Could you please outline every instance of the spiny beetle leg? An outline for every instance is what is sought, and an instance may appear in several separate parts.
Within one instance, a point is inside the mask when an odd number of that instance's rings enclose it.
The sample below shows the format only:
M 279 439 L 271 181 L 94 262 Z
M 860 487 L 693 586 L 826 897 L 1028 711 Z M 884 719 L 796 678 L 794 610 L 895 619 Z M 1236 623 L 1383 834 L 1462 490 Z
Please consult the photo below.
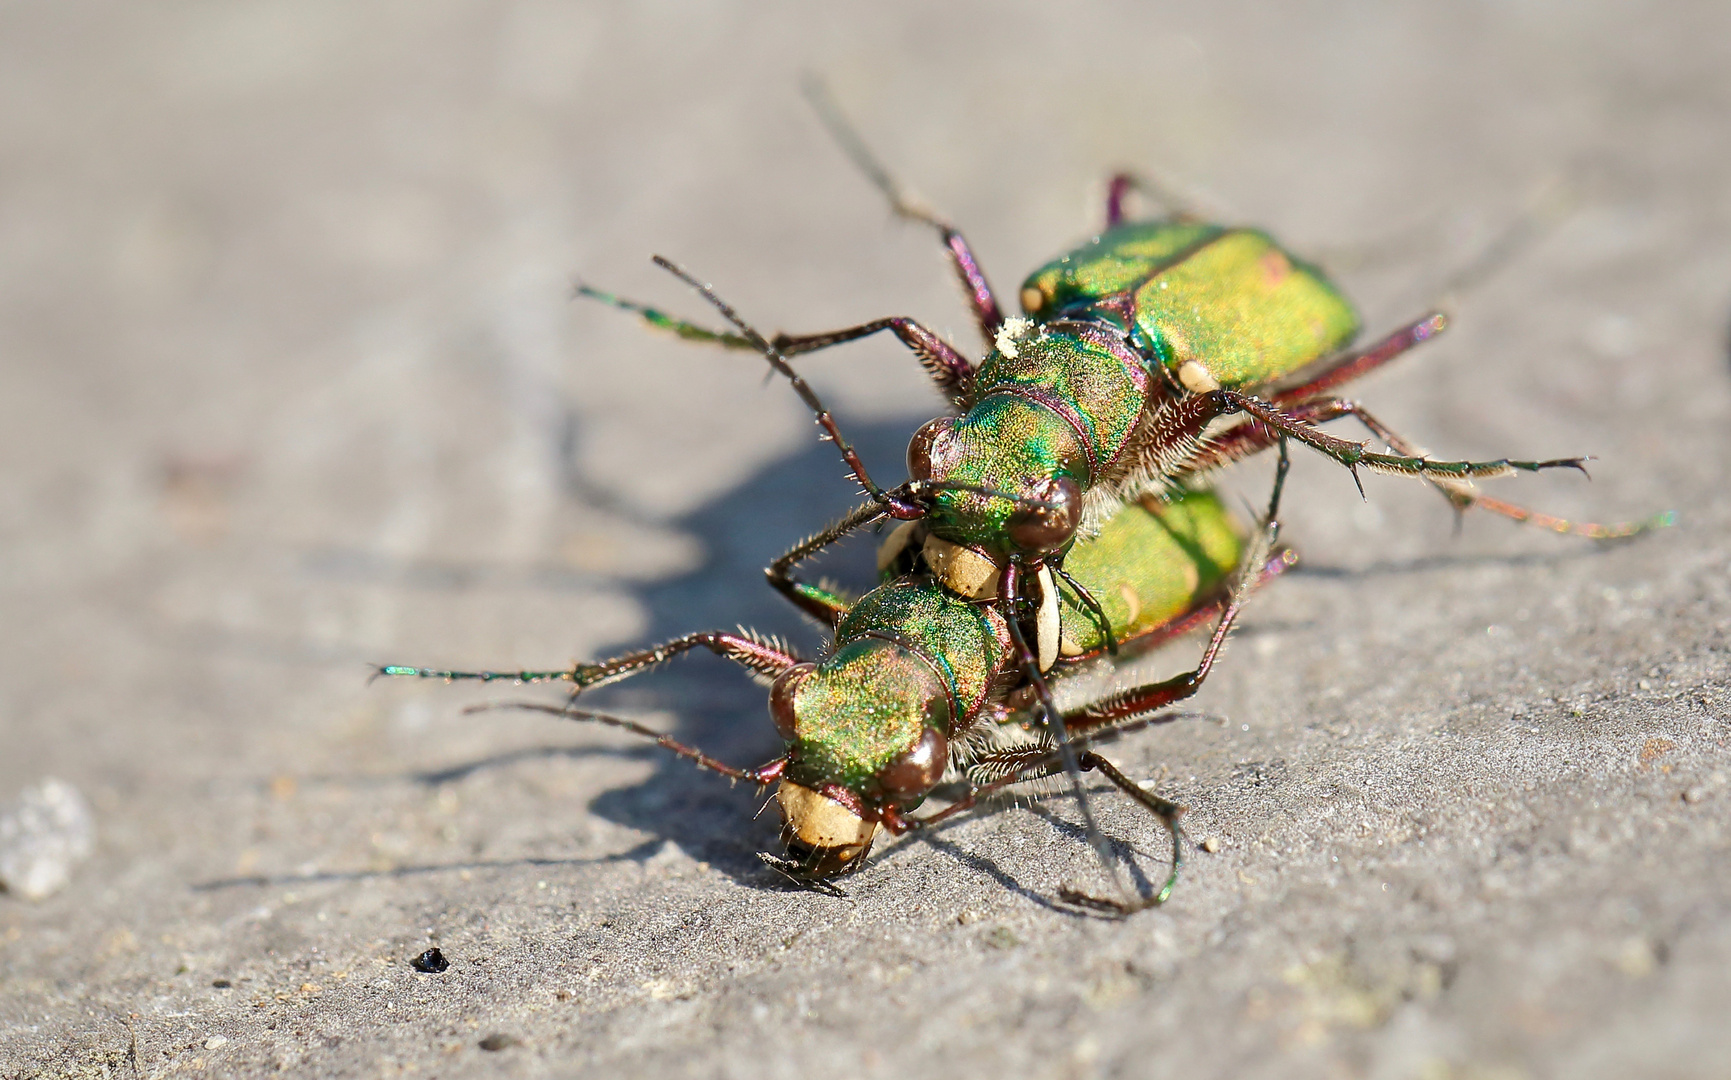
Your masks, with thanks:
M 694 289 L 723 315 L 759 352 L 775 371 L 787 378 L 795 391 L 812 412 L 818 425 L 834 444 L 860 486 L 891 515 L 899 517 L 916 517 L 924 514 L 922 508 L 883 489 L 873 481 L 855 450 L 842 434 L 836 421 L 813 389 L 788 363 L 785 356 L 742 317 L 708 285 L 665 257 L 656 254 L 651 260 Z
M 670 332 L 685 340 L 714 344 L 730 349 L 755 351 L 755 345 L 744 335 L 713 330 L 673 316 L 650 305 L 618 296 L 578 281 L 574 290 L 575 295 L 594 299 L 615 308 L 636 314 L 652 327 Z M 783 335 L 771 340 L 779 343 Z
M 773 677 L 800 662 L 800 658 L 775 641 L 727 631 L 710 631 L 690 634 L 650 648 L 631 652 L 594 664 L 577 666 L 572 680 L 579 690 L 616 681 L 700 647 L 762 675 Z
M 1080 740 L 1096 737 L 1105 730 L 1152 713 L 1193 696 L 1203 685 L 1222 649 L 1237 617 L 1249 595 L 1264 579 L 1266 571 L 1264 560 L 1278 533 L 1278 506 L 1289 469 L 1289 458 L 1282 440 L 1276 477 L 1267 514 L 1257 541 L 1248 553 L 1240 581 L 1221 613 L 1213 634 L 1198 664 L 1192 671 L 1155 683 L 1119 691 L 1065 715 L 1065 724 Z
M 959 407 L 971 392 L 976 369 L 970 361 L 939 335 L 912 319 L 903 317 L 885 317 L 852 327 L 818 334 L 793 336 L 779 335 L 771 342 L 786 355 L 801 354 L 860 339 L 888 329 L 911 351 L 946 399 Z
M 1359 467 L 1392 474 L 1431 478 L 1471 479 L 1501 476 L 1517 471 L 1535 472 L 1554 468 L 1573 468 L 1584 472 L 1585 457 L 1533 461 L 1506 459 L 1483 461 L 1448 461 L 1394 454 L 1380 454 L 1367 450 L 1363 444 L 1335 438 L 1306 423 L 1295 419 L 1265 400 L 1237 391 L 1217 389 L 1199 397 L 1212 398 L 1225 407 L 1219 413 L 1242 412 L 1279 434 L 1317 450 L 1351 470 L 1356 481 Z
M 937 231 L 948 252 L 954 270 L 963 287 L 982 335 L 989 344 L 994 340 L 1004 321 L 1002 310 L 970 246 L 959 231 L 918 200 L 910 196 L 877 159 L 836 105 L 822 81 L 811 77 L 804 82 L 803 91 L 825 127 L 848 157 L 883 195 L 899 217 L 929 225 Z
M 1623 539 L 1674 523 L 1674 514 L 1665 513 L 1637 522 L 1623 522 L 1610 525 L 1570 521 L 1480 494 L 1468 481 L 1428 475 L 1427 479 L 1459 514 L 1475 508 L 1556 532 L 1601 540 Z M 1398 454 L 1414 459 L 1424 459 L 1425 451 L 1380 421 L 1355 401 L 1345 399 L 1322 399 L 1285 406 L 1286 415 L 1306 424 L 1317 424 L 1351 416 Z M 1260 422 L 1251 422 L 1221 434 L 1206 450 L 1186 465 L 1200 472 L 1211 471 L 1257 453 L 1273 443 L 1279 436 Z
M 832 627 L 846 611 L 847 603 L 830 591 L 795 578 L 791 573 L 794 567 L 817 552 L 852 532 L 885 517 L 906 521 L 923 516 L 927 498 L 938 490 L 961 490 L 992 498 L 1001 498 L 1022 506 L 1053 508 L 1055 504 L 972 485 L 925 481 L 913 481 L 881 493 L 882 497 L 860 505 L 832 525 L 806 539 L 773 562 L 765 571 L 770 584 L 799 608 Z
M 435 679 L 447 682 L 462 681 L 533 683 L 556 681 L 575 681 L 577 668 L 557 671 L 531 671 L 451 670 L 402 665 L 374 665 L 373 679 L 384 677 L 401 677 L 423 679 Z
M 1286 444 L 1282 439 L 1268 508 L 1258 538 L 1247 554 L 1241 578 L 1197 667 L 1191 672 L 1163 682 L 1118 693 L 1066 716 L 1066 722 L 1084 746 L 1090 741 L 1089 734 L 1138 717 L 1147 716 L 1196 694 L 1207 678 L 1246 599 L 1262 580 L 1265 557 L 1279 535 L 1279 504 L 1290 467 Z M 1182 863 L 1182 834 L 1176 821 L 1182 807 L 1142 789 L 1103 757 L 1089 749 L 1077 763 L 1084 770 L 1097 771 L 1162 820 L 1173 840 L 1172 866 L 1164 885 L 1153 894 L 1126 900 L 1121 889 L 1115 897 L 1099 897 L 1068 886 L 1059 893 L 1068 902 L 1125 916 L 1166 901 L 1175 887 Z
M 1595 523 L 1577 523 L 1482 495 L 1468 482 L 1431 477 L 1431 484 L 1444 495 L 1458 514 L 1476 508 L 1501 515 L 1520 523 L 1529 523 L 1562 534 L 1571 534 L 1600 540 L 1621 539 L 1673 523 L 1674 515 L 1667 513 L 1639 522 L 1625 522 L 1608 526 Z M 1319 421 L 1349 414 L 1398 454 L 1421 458 L 1426 452 L 1384 424 L 1355 401 L 1337 399 L 1329 401 L 1309 403 L 1301 409 L 1314 411 Z

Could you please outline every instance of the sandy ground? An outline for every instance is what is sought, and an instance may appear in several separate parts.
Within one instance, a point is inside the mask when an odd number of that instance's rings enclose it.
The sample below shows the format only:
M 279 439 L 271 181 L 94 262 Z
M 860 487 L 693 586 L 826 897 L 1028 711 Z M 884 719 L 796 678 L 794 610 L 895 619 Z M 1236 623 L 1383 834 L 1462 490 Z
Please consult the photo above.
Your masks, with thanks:
M 1731 740 L 1727 325 L 1731 325 L 1731 8 L 1722 3 L 1317 4 L 873 5 L 825 18 L 795 4 L 17 2 L 0 9 L 0 740 L 0 799 L 54 775 L 90 799 L 97 850 L 48 901 L 0 895 L 0 1076 L 319 1075 L 1581 1078 L 1726 1076 L 1731 1067 Z M 464 705 L 523 692 L 367 682 L 367 661 L 559 666 L 689 630 L 746 623 L 816 641 L 760 582 L 769 557 L 849 504 L 850 488 L 785 386 L 764 383 L 759 365 L 648 334 L 620 314 L 568 300 L 574 274 L 698 315 L 698 302 L 647 264 L 651 251 L 684 259 L 764 326 L 813 331 L 890 313 L 915 315 L 978 348 L 931 236 L 895 221 L 822 133 L 796 91 L 800 71 L 820 71 L 898 172 L 965 226 L 1001 287 L 1097 226 L 1105 173 L 1130 164 L 1165 176 L 1211 214 L 1265 225 L 1334 269 L 1377 331 L 1419 311 L 1529 206 L 1568 210 L 1455 303 L 1455 329 L 1355 392 L 1425 446 L 1455 455 L 1597 455 L 1593 474 L 1499 482 L 1497 493 L 1565 514 L 1616 520 L 1677 508 L 1676 529 L 1609 549 L 1475 518 L 1455 537 L 1447 507 L 1419 486 L 1377 477 L 1364 504 L 1339 470 L 1299 458 L 1287 521 L 1306 568 L 1266 591 L 1198 706 L 1212 718 L 1127 741 L 1117 753 L 1129 773 L 1187 804 L 1196 850 L 1171 905 L 1118 923 L 1063 910 L 1056 888 L 1096 875 L 1067 799 L 973 816 L 928 840 L 888 845 L 840 899 L 786 889 L 755 860 L 775 835 L 756 798 L 613 734 Z M 720 662 L 698 658 L 598 698 L 745 764 L 776 752 L 759 691 Z M 905 436 L 938 405 L 905 352 L 875 341 L 807 365 L 880 473 L 898 475 Z M 1104 823 L 1160 875 L 1158 833 L 1121 800 L 1101 796 Z M 858 545 L 826 567 L 857 582 L 870 552 Z M 409 959 L 436 944 L 451 968 L 418 975 Z M 1189 644 L 1154 659 L 1152 672 L 1190 664 Z M 1226 481 L 1255 497 L 1265 465 Z

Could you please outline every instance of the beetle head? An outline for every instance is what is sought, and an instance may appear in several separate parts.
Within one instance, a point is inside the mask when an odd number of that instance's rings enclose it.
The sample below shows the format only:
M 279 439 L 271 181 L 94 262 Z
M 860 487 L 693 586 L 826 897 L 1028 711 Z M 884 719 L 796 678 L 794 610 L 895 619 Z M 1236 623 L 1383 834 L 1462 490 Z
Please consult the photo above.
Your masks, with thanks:
M 782 673 L 770 688 L 770 715 L 789 746 L 790 775 L 782 776 L 775 796 L 783 821 L 781 838 L 789 856 L 784 871 L 804 879 L 821 879 L 852 871 L 863 863 L 886 808 L 912 808 L 939 782 L 948 762 L 948 741 L 941 728 L 947 725 L 948 695 L 925 664 L 889 641 L 875 638 L 849 644 L 823 665 L 799 664 Z
M 953 542 L 995 548 L 1027 558 L 1040 558 L 1061 550 L 1071 542 L 1082 517 L 1082 489 L 1065 462 L 1056 463 L 1043 475 L 1030 477 L 1022 473 L 1021 462 L 998 462 L 996 446 L 972 446 L 980 433 L 951 415 L 928 421 L 913 436 L 908 447 L 908 467 L 911 480 L 929 484 L 927 517 L 936 533 Z

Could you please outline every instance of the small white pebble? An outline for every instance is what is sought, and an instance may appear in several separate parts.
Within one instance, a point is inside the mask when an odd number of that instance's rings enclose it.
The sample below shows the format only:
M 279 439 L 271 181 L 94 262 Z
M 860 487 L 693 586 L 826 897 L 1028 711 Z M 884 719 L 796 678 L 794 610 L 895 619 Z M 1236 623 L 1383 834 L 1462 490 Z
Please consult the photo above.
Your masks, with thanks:
M 228 1040 L 225 1036 L 215 1035 L 205 1041 L 204 1046 L 205 1050 L 216 1050 L 227 1044 Z
M 11 805 L 0 808 L 0 888 L 32 900 L 44 899 L 68 885 L 73 867 L 90 854 L 94 843 L 94 823 L 87 802 L 73 785 L 49 777 L 37 785 L 25 789 Z
M 1204 839 L 1200 845 L 1203 851 L 1210 853 L 1217 853 L 1223 846 L 1221 840 L 1217 837 L 1211 836 Z

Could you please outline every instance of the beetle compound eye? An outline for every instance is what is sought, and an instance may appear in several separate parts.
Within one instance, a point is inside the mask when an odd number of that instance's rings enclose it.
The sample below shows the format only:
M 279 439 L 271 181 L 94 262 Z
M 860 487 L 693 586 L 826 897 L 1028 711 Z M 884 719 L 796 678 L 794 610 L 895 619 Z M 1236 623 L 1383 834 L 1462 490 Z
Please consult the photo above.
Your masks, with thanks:
M 893 800 L 904 801 L 920 797 L 936 785 L 946 768 L 948 759 L 947 739 L 943 733 L 932 727 L 926 727 L 913 747 L 879 773 L 877 779 L 885 795 Z
M 816 666 L 808 662 L 791 666 L 779 675 L 771 686 L 768 708 L 774 725 L 784 740 L 790 743 L 796 740 L 797 733 L 797 713 L 795 707 L 795 698 L 799 687 Z
M 1023 552 L 1042 553 L 1053 551 L 1067 543 L 1074 534 L 1081 518 L 1081 495 L 1079 485 L 1070 477 L 1059 477 L 1047 484 L 1047 490 L 1038 497 L 1052 507 L 1026 507 L 1013 513 L 1007 524 L 1007 536 Z
M 945 463 L 948 437 L 955 422 L 955 417 L 944 416 L 933 419 L 922 426 L 912 437 L 907 452 L 907 461 L 910 478 L 917 481 L 932 480 L 935 471 Z

